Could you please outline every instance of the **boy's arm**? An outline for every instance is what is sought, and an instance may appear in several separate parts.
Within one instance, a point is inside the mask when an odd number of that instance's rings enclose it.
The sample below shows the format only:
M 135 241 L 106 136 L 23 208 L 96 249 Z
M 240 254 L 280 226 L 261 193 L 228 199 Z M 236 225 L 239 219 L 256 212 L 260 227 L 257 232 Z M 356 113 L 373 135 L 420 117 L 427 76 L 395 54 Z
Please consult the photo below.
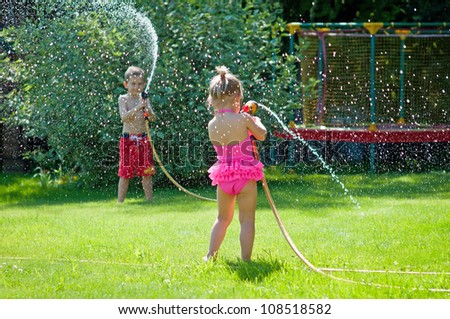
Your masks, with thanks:
M 147 98 L 146 102 L 147 100 L 147 105 L 144 111 L 148 112 L 148 117 L 149 121 L 153 122 L 155 119 L 155 113 L 150 103 Z
M 130 120 L 133 120 L 134 116 L 143 111 L 145 107 L 145 105 L 141 103 L 134 108 L 130 110 L 127 110 L 126 105 L 126 98 L 121 96 L 118 101 L 119 107 L 120 117 L 123 122 L 126 122 Z

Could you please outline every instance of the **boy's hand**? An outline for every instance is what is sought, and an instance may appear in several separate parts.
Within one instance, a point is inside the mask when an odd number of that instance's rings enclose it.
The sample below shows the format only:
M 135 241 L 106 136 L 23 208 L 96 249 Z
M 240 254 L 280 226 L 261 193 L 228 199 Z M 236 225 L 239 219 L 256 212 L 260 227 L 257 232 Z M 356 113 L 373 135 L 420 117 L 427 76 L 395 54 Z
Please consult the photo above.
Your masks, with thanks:
M 142 103 L 138 104 L 135 108 L 135 109 L 137 112 L 142 111 L 144 111 L 145 112 L 147 108 L 147 105 L 145 103 Z
M 144 99 L 142 99 L 141 102 L 141 106 L 144 111 L 147 109 L 148 109 L 149 105 L 149 104 L 148 100 Z
M 150 122 L 151 122 L 155 121 L 155 117 L 154 113 L 150 111 L 149 113 L 148 111 L 148 117 L 147 117 Z
M 148 93 L 146 96 L 142 95 L 142 102 L 141 104 L 145 119 L 146 119 L 151 122 L 155 121 L 155 115 L 153 111 L 147 98 L 148 98 Z
M 153 122 L 155 120 L 155 116 L 152 110 L 147 108 L 145 108 L 144 111 L 144 115 L 145 119 L 150 120 L 148 121 Z

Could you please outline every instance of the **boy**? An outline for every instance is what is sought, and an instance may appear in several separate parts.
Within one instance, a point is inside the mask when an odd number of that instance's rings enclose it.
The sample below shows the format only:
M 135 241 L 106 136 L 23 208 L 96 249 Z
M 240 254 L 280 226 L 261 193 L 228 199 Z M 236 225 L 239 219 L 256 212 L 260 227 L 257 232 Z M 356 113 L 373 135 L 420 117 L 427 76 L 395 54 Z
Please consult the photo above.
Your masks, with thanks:
M 148 112 L 150 121 L 154 121 L 154 113 L 147 99 L 143 99 L 141 96 L 146 84 L 145 73 L 140 67 L 130 66 L 125 73 L 125 80 L 122 85 L 129 91 L 124 95 L 120 95 L 118 101 L 121 121 L 123 122 L 123 128 L 120 140 L 120 158 L 118 176 L 120 177 L 118 187 L 118 202 L 122 203 L 125 199 L 129 184 L 130 179 L 136 176 L 141 176 L 143 189 L 147 200 L 151 201 L 153 197 L 152 177 L 155 173 L 152 149 L 147 136 L 144 112 Z

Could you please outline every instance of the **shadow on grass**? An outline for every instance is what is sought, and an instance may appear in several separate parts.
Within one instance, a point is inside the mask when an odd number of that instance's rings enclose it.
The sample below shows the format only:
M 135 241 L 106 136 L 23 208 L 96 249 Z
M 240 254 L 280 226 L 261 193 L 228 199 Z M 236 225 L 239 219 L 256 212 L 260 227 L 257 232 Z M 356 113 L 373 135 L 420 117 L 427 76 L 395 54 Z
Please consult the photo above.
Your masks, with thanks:
M 277 260 L 272 260 L 258 259 L 256 260 L 247 262 L 239 260 L 237 261 L 232 261 L 226 260 L 225 263 L 231 273 L 236 273 L 239 279 L 243 281 L 254 282 L 262 282 L 267 277 L 283 268 L 283 266 L 281 262 Z
M 339 176 L 339 180 L 348 190 L 350 195 L 356 199 L 365 197 L 376 198 L 388 198 L 407 199 L 412 198 L 416 199 L 433 197 L 438 199 L 450 197 L 450 190 L 448 187 L 450 180 L 450 175 L 445 172 L 432 172 L 428 173 L 421 173 L 395 174 L 395 173 L 375 175 L 367 174 L 351 174 Z M 311 175 L 285 174 L 281 175 L 268 176 L 268 185 L 276 204 L 278 208 L 291 208 L 296 206 L 306 209 L 317 209 L 344 205 L 350 207 L 354 206 L 339 183 L 335 181 L 328 175 L 309 174 Z M 264 206 L 267 204 L 263 201 L 260 203 Z
M 66 203 L 106 202 L 115 201 L 117 194 L 117 185 L 107 185 L 96 188 L 81 188 L 73 184 L 53 186 L 45 188 L 41 187 L 38 180 L 29 175 L 19 174 L 0 174 L 0 204 L 9 206 L 48 205 L 56 205 Z M 448 187 L 450 174 L 443 172 L 433 172 L 422 174 L 396 174 L 368 175 L 364 174 L 344 175 L 340 177 L 350 193 L 357 201 L 359 197 L 384 198 L 427 198 L 431 196 L 435 198 L 448 198 L 450 192 Z M 278 209 L 298 208 L 319 211 L 323 208 L 342 206 L 353 207 L 352 203 L 341 187 L 327 175 L 311 175 L 285 174 L 268 176 L 268 185 Z M 174 188 L 159 188 L 155 185 L 155 199 L 152 205 L 166 205 L 169 201 L 171 205 L 183 207 L 187 200 L 196 201 L 203 206 L 203 201 L 185 194 Z M 135 179 L 131 184 L 126 199 L 142 199 L 142 203 L 133 202 L 133 205 L 144 205 L 145 201 L 139 179 Z M 215 187 L 199 187 L 188 190 L 206 197 L 215 198 Z M 264 194 L 261 185 L 259 185 L 259 191 L 258 208 L 270 208 Z M 130 200 L 126 205 L 132 204 Z
M 98 189 L 83 189 L 78 187 L 74 184 L 41 186 L 36 178 L 29 175 L 11 174 L 0 174 L 0 203 L 9 206 L 17 206 L 58 204 L 94 201 L 106 201 L 111 199 L 113 195 L 112 188 L 100 190 Z
M 103 203 L 110 205 L 117 203 L 117 185 L 106 185 L 102 187 L 91 188 L 87 187 L 80 187 L 73 183 L 69 184 L 42 187 L 37 179 L 28 174 L 0 174 L 0 205 L 4 208 L 21 206 L 20 207 L 47 205 L 55 205 L 79 203 L 81 204 L 94 202 Z M 175 210 L 179 209 L 182 212 L 186 211 L 186 207 L 194 208 L 199 205 L 203 205 L 204 201 L 195 198 L 185 194 L 176 188 L 172 187 L 160 188 L 155 186 L 154 193 L 154 200 L 149 203 L 145 199 L 140 180 L 136 178 L 130 184 L 125 203 L 121 204 L 125 207 L 147 207 L 170 206 L 171 210 Z M 194 192 L 207 197 L 215 198 L 214 188 L 198 188 Z

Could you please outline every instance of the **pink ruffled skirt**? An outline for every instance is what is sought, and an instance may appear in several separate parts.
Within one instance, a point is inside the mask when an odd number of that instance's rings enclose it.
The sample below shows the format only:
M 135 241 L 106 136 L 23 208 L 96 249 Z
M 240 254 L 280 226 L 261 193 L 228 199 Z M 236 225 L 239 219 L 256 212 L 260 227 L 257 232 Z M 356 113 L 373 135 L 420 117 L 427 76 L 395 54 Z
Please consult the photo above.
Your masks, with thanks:
M 212 166 L 208 169 L 209 177 L 212 181 L 212 185 L 219 185 L 223 191 L 229 194 L 235 195 L 239 193 L 249 180 L 259 181 L 264 177 L 263 168 L 264 165 L 259 161 L 252 158 L 234 158 L 233 161 L 229 162 L 219 160 Z

